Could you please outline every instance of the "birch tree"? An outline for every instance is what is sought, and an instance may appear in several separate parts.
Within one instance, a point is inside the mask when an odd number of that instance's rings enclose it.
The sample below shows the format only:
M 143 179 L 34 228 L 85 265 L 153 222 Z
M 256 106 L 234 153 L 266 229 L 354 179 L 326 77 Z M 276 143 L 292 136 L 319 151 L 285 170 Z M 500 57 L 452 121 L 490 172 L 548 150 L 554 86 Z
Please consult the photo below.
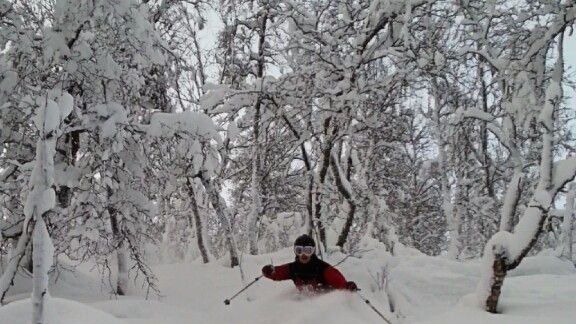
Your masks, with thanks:
M 487 244 L 484 252 L 483 261 L 484 267 L 481 281 L 478 286 L 477 293 L 483 306 L 490 312 L 497 312 L 500 293 L 507 271 L 516 268 L 535 244 L 549 210 L 557 194 L 576 175 L 576 161 L 573 157 L 555 162 L 554 155 L 557 147 L 553 139 L 558 130 L 558 113 L 562 100 L 562 82 L 564 74 L 562 39 L 566 27 L 572 24 L 576 18 L 576 10 L 573 5 L 560 5 L 555 8 L 553 19 L 538 32 L 543 36 L 532 40 L 511 68 L 517 69 L 512 78 L 507 80 L 513 88 L 512 101 L 505 106 L 511 114 L 517 114 L 519 122 L 528 118 L 538 125 L 539 138 L 541 142 L 537 173 L 538 181 L 520 220 L 512 232 L 502 231 L 493 236 Z M 495 119 L 482 114 L 489 123 L 493 132 L 503 144 L 510 144 L 510 133 L 506 132 L 495 123 Z M 547 52 L 552 48 L 558 48 L 558 54 L 555 59 L 555 63 L 549 74 L 546 65 Z M 486 53 L 482 54 L 502 72 L 505 68 Z M 546 90 L 541 90 L 535 86 L 544 86 Z M 529 79 L 529 73 L 533 73 L 533 79 Z M 522 125 L 517 125 L 517 129 L 522 129 Z M 529 104 L 519 106 L 520 102 Z M 511 144 L 506 147 L 516 147 Z M 503 208 L 503 213 L 509 212 Z M 545 82 L 547 75 L 550 79 Z
M 49 280 L 48 273 L 51 267 L 54 256 L 54 248 L 44 220 L 45 215 L 52 213 L 56 205 L 56 197 L 54 189 L 54 159 L 57 138 L 62 134 L 61 128 L 64 120 L 73 110 L 73 97 L 67 93 L 63 93 L 53 99 L 48 95 L 44 98 L 38 98 L 40 102 L 36 119 L 36 126 L 39 131 L 39 137 L 35 165 L 30 178 L 30 191 L 24 209 L 26 217 L 24 224 L 33 223 L 34 230 L 32 235 L 33 251 L 33 265 L 34 263 L 32 300 L 33 310 L 32 323 L 37 324 L 47 323 L 48 305 L 47 301 L 50 297 L 48 290 L 48 284 Z

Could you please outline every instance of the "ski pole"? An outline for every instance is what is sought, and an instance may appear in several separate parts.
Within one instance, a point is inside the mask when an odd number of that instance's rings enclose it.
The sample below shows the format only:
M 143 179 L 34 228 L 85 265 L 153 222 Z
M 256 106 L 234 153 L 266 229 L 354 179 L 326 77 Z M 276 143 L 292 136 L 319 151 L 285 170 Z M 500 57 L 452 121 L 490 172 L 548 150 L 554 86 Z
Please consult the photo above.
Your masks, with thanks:
M 254 280 L 239 291 L 236 294 L 229 298 L 224 300 L 224 304 L 227 305 L 229 305 L 231 300 L 233 299 L 244 291 L 260 279 L 263 275 L 261 275 L 254 279 Z
M 336 267 L 341 264 L 345 261 L 350 257 L 350 255 L 346 255 L 343 259 L 331 267 Z
M 389 324 L 393 324 L 387 319 L 386 319 L 384 315 L 377 309 L 372 305 L 370 301 L 363 296 L 356 290 L 357 295 L 375 312 L 386 322 Z

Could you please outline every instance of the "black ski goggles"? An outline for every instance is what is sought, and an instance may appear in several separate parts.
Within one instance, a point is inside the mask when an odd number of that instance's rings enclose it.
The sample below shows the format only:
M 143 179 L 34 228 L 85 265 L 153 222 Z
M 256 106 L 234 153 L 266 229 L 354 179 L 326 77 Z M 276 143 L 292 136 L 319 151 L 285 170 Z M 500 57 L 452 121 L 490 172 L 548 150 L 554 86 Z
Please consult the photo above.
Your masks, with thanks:
M 294 245 L 294 253 L 299 256 L 300 255 L 304 254 L 308 256 L 312 255 L 315 251 L 315 247 L 313 246 L 300 246 L 296 245 L 295 247 Z

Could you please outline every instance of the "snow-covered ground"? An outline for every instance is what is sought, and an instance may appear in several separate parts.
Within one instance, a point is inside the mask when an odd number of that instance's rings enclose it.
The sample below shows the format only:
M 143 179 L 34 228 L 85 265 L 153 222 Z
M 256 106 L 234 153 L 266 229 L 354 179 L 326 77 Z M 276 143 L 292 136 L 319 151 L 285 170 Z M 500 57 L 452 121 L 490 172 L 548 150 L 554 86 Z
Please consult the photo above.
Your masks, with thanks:
M 110 297 L 94 274 L 64 272 L 52 286 L 53 304 L 59 324 L 79 323 L 88 324 L 108 324 L 131 323 L 138 324 L 179 323 L 228 323 L 243 324 L 288 323 L 292 324 L 309 323 L 323 324 L 354 323 L 385 323 L 353 292 L 334 292 L 318 296 L 300 295 L 291 282 L 274 282 L 263 278 L 227 306 L 222 302 L 242 287 L 239 271 L 225 267 L 216 261 L 207 265 L 196 263 L 159 265 L 154 268 L 159 280 L 162 296 L 146 300 L 140 297 Z M 529 258 L 505 280 L 501 303 L 503 314 L 489 314 L 478 309 L 471 295 L 479 279 L 479 262 L 456 262 L 440 257 L 429 257 L 405 248 L 396 258 L 377 250 L 366 252 L 361 259 L 350 257 L 338 267 L 349 280 L 354 280 L 362 289 L 361 294 L 367 298 L 394 323 L 444 324 L 459 323 L 495 323 L 524 324 L 549 322 L 563 324 L 573 323 L 576 316 L 576 272 L 573 265 L 552 257 L 541 256 Z M 25 279 L 20 278 L 13 289 L 7 306 L 0 308 L 0 324 L 29 324 L 30 307 Z M 286 249 L 273 254 L 257 256 L 244 256 L 244 270 L 248 283 L 258 275 L 262 266 L 271 262 L 278 264 L 292 260 L 291 249 Z M 334 253 L 327 259 L 331 263 L 336 263 L 344 258 L 342 254 Z M 386 292 L 379 287 L 387 286 L 390 298 Z M 385 281 L 381 275 L 388 272 Z M 390 312 L 391 304 L 395 312 Z

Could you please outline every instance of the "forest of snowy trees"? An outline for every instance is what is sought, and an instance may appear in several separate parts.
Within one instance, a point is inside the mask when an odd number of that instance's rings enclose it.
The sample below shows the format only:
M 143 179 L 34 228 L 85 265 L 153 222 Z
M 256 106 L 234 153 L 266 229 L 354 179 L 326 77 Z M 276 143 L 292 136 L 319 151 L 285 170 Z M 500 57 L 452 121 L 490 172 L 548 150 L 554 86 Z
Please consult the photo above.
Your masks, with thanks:
M 546 250 L 568 260 L 574 260 L 574 208 L 576 164 L 576 110 L 569 104 L 567 91 L 574 86 L 574 73 L 565 62 L 564 40 L 573 33 L 576 5 L 572 0 L 371 0 L 0 0 L 0 302 L 4 298 L 17 271 L 34 273 L 34 303 L 41 306 L 46 295 L 48 270 L 61 271 L 60 259 L 72 260 L 71 264 L 94 262 L 104 277 L 117 272 L 112 287 L 117 294 L 127 294 L 128 282 L 137 275 L 151 292 L 158 291 L 151 262 L 200 259 L 206 263 L 221 259 L 234 268 L 242 263 L 242 255 L 267 253 L 291 245 L 294 236 L 308 231 L 320 244 L 320 252 L 360 253 L 366 240 L 381 241 L 392 254 L 399 243 L 430 255 L 443 255 L 456 260 L 483 258 L 485 266 L 477 294 L 487 311 L 495 312 L 506 273 L 520 264 L 525 256 Z

